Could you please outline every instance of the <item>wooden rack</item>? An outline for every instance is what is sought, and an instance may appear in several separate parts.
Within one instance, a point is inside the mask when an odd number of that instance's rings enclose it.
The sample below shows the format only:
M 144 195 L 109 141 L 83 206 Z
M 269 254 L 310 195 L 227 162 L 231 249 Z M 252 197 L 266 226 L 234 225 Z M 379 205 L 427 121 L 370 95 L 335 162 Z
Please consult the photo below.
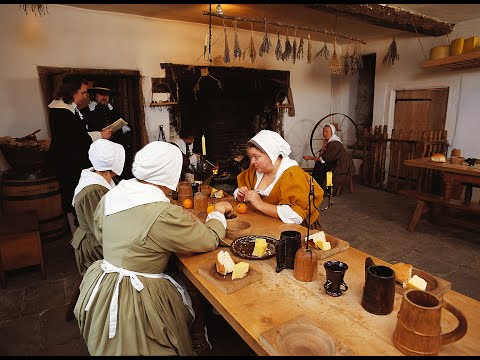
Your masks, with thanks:
M 444 67 L 454 69 L 462 69 L 475 67 L 480 66 L 480 50 L 476 50 L 468 53 L 439 59 L 431 60 L 426 60 L 421 63 L 421 67 L 426 68 L 435 68 Z

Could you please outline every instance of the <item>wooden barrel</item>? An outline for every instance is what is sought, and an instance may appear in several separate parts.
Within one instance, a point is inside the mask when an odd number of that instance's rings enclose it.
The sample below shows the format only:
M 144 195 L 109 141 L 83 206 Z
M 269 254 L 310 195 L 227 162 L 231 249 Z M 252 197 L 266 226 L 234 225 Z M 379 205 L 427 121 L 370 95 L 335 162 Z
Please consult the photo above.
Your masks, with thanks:
M 56 240 L 64 236 L 68 230 L 68 224 L 62 206 L 60 187 L 59 183 L 56 178 L 52 176 L 30 179 L 20 179 L 16 176 L 9 176 L 7 175 L 2 177 L 2 191 L 1 195 L 2 201 L 2 210 L 4 214 L 17 214 L 32 210 L 36 211 L 39 222 L 39 228 L 42 241 Z

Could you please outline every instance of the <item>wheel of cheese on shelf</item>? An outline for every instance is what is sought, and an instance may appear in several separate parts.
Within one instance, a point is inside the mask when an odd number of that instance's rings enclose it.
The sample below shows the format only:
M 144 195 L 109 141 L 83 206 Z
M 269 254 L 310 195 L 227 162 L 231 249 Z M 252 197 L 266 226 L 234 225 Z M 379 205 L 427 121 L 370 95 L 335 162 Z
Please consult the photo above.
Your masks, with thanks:
M 464 46 L 464 38 L 462 37 L 463 38 L 459 38 L 452 41 L 450 47 L 450 51 L 449 55 L 452 56 L 454 56 L 462 54 Z
M 446 45 L 442 46 L 439 46 L 431 48 L 430 53 L 430 59 L 433 60 L 444 58 L 449 56 L 450 52 L 450 45 Z
M 477 36 L 472 36 L 474 37 L 467 38 L 464 43 L 463 53 L 467 53 L 473 51 L 474 51 L 474 49 L 478 48 L 479 42 L 479 37 Z

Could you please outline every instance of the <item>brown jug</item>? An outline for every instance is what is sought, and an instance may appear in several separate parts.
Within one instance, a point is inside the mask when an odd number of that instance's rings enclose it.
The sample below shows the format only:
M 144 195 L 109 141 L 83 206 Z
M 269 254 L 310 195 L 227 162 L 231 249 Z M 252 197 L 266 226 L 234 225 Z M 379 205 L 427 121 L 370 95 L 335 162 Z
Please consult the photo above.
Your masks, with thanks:
M 318 272 L 318 256 L 316 250 L 312 249 L 307 249 L 303 247 L 298 249 L 295 255 L 294 264 L 294 278 L 300 281 L 306 282 L 310 282 L 315 280 L 317 276 Z
M 437 355 L 442 345 L 448 344 L 459 340 L 466 334 L 467 328 L 467 322 L 465 317 L 462 312 L 444 300 L 442 301 L 436 296 L 426 291 L 411 289 L 404 292 L 400 309 L 397 315 L 397 324 L 393 336 L 393 341 L 396 347 L 403 353 L 407 355 L 427 355 L 425 356 Z M 441 333 L 441 318 L 442 308 L 452 313 L 458 320 L 458 324 L 455 329 L 447 333 Z

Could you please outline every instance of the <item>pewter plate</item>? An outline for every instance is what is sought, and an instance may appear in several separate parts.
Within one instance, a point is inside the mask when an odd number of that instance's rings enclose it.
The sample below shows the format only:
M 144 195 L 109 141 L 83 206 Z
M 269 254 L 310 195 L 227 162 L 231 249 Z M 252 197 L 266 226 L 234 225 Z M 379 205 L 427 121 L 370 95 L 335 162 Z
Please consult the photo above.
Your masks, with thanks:
M 266 259 L 275 256 L 275 247 L 274 245 L 277 239 L 268 236 L 256 235 L 249 235 L 238 238 L 232 242 L 231 246 L 231 250 L 238 256 L 242 258 L 251 259 Z M 265 239 L 267 243 L 267 248 L 263 256 L 260 257 L 252 255 L 255 245 L 255 241 L 256 237 Z

